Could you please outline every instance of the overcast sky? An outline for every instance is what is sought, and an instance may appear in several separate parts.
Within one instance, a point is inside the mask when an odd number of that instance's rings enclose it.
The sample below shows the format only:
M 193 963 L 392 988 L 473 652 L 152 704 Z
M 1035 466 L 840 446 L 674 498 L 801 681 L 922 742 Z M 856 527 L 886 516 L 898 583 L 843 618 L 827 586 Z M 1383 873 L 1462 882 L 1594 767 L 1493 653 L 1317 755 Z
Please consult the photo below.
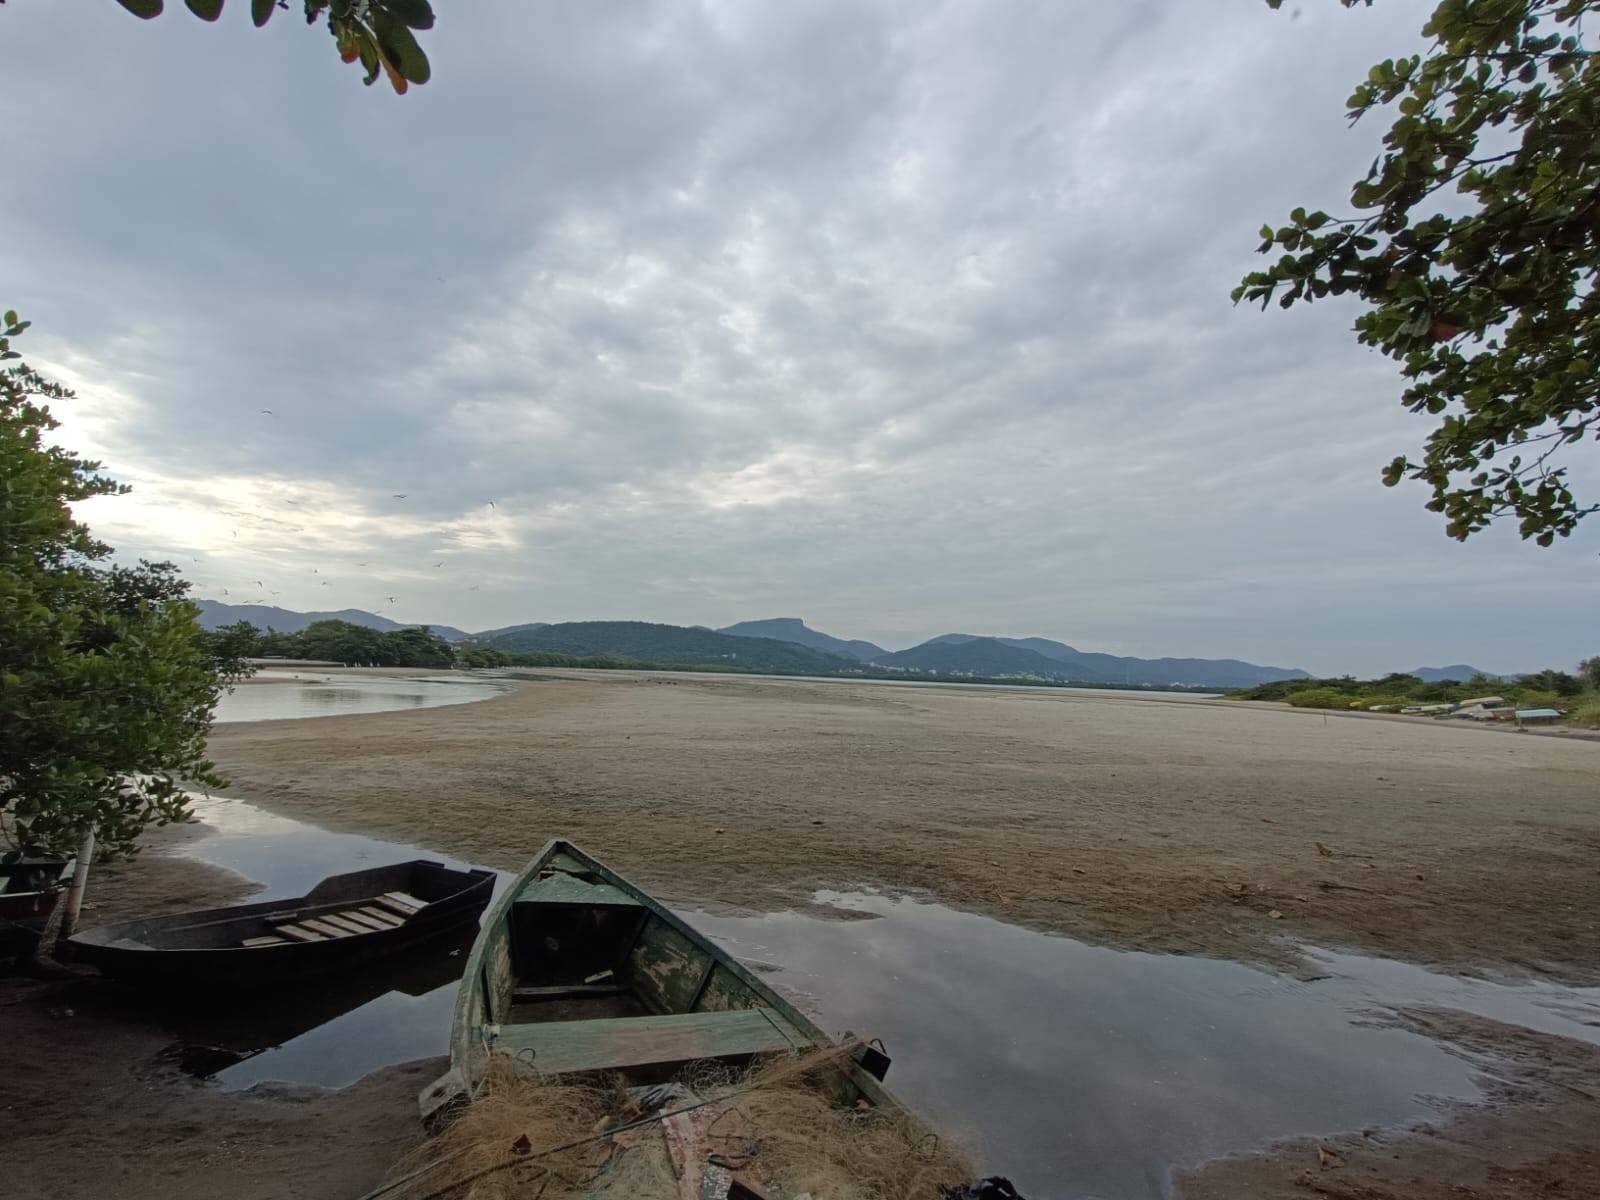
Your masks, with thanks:
M 1255 261 L 1256 230 L 1301 203 L 1338 210 L 1383 130 L 1345 124 L 1342 101 L 1372 62 L 1415 46 L 1424 6 L 1401 2 L 1351 12 L 1325 0 L 1274 13 L 1260 0 L 992 3 L 610 3 L 436 0 L 432 82 L 401 99 L 339 63 L 330 38 L 287 11 L 256 32 L 241 0 L 207 26 L 178 4 L 146 24 L 108 0 L 13 0 L 0 9 L 0 98 L 6 155 L 0 301 L 36 322 L 18 347 L 79 389 L 62 434 L 136 489 L 83 510 L 121 554 L 178 560 L 202 596 L 304 609 L 354 607 L 475 629 L 531 620 L 636 619 L 713 625 L 781 615 L 897 648 L 949 631 L 1045 636 L 1117 654 L 1228 656 L 1334 674 L 1467 662 L 1495 671 L 1526 670 L 1599 652 L 1600 525 L 1549 551 L 1502 531 L 1451 543 L 1417 485 L 1382 488 L 1381 465 L 1422 443 L 1430 423 L 1401 409 L 1393 364 L 1353 343 L 1351 306 L 1236 311 L 1227 293 Z

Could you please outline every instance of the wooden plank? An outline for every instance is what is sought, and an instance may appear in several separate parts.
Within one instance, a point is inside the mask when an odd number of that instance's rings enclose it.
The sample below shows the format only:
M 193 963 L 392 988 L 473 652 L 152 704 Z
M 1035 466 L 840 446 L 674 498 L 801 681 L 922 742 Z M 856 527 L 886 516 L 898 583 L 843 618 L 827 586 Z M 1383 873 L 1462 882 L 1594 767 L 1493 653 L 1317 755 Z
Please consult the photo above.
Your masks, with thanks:
M 346 918 L 339 914 L 323 914 L 317 919 L 321 922 L 342 930 L 348 934 L 360 935 L 372 932 L 370 927 Z
M 629 957 L 630 974 L 641 997 L 650 1008 L 667 1013 L 682 1012 L 691 1008 L 715 962 L 703 946 L 653 916 L 641 931 Z
M 646 1017 L 601 1019 L 501 1026 L 493 1043 L 494 1049 L 514 1056 L 531 1050 L 534 1069 L 547 1074 L 739 1057 L 809 1046 L 805 1036 L 786 1022 L 775 1020 L 764 1007 L 709 1013 L 678 1013 Z
M 314 932 L 299 925 L 290 923 L 286 923 L 277 926 L 281 932 L 299 941 L 309 942 L 324 940 L 328 940 L 324 935 Z
M 408 917 L 414 914 L 424 906 L 423 902 L 405 893 L 391 892 L 375 898 L 375 903 L 384 907 L 403 917 Z
M 395 914 L 375 906 L 365 906 L 357 911 L 387 928 L 396 928 L 404 923 L 403 919 Z
M 350 936 L 349 931 L 324 921 L 317 918 L 305 918 L 301 923 L 304 927 L 330 938 L 338 938 Z
M 261 936 L 243 939 L 240 944 L 244 947 L 255 947 L 288 944 L 289 940 L 283 937 L 275 936 Z
M 512 1000 L 516 1002 L 564 998 L 600 997 L 624 994 L 630 990 L 622 984 L 612 982 L 608 983 L 518 987 L 512 991 Z
M 761 1002 L 757 994 L 720 963 L 709 978 L 694 1006 L 697 1011 L 719 1011 L 731 1009 L 741 1009 L 759 1006 Z
M 346 910 L 336 915 L 341 919 L 357 925 L 366 931 L 381 931 L 393 927 L 386 923 L 380 922 L 358 910 Z
M 639 907 L 637 900 L 621 889 L 597 879 L 587 880 L 565 872 L 553 872 L 530 881 L 517 894 L 518 903 L 537 903 L 602 905 L 620 907 Z

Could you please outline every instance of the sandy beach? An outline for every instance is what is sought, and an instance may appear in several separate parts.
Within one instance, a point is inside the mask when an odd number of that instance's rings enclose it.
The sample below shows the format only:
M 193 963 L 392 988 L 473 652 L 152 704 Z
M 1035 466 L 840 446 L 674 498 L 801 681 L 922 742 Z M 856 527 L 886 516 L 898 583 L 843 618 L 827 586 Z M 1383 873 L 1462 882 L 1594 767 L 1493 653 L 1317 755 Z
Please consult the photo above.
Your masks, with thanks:
M 1106 944 L 1293 964 L 1295 938 L 1469 972 L 1535 971 L 1579 983 L 1600 979 L 1600 744 L 1406 720 L 1367 719 L 1224 701 L 1110 697 L 1071 691 L 979 691 L 609 672 L 548 673 L 501 698 L 447 709 L 219 726 L 211 751 L 241 797 L 330 828 L 377 834 L 511 870 L 554 835 L 568 836 L 677 904 L 771 908 L 806 904 L 817 886 L 864 885 L 921 892 L 948 904 Z
M 384 836 L 503 868 L 518 867 L 551 835 L 569 836 L 677 905 L 758 911 L 809 905 L 818 886 L 869 887 L 914 894 L 1098 944 L 1241 959 L 1304 973 L 1298 942 L 1394 957 L 1466 974 L 1600 981 L 1600 746 L 1592 742 L 1183 698 L 1117 698 L 1070 691 L 993 692 L 604 672 L 543 672 L 502 697 L 448 708 L 218 726 L 211 749 L 238 797 L 329 828 Z M 163 1040 L 90 982 L 20 986 L 0 995 L 0 1022 L 26 1050 L 0 1089 L 22 1195 L 241 1196 L 349 1197 L 374 1184 L 418 1134 L 411 1097 L 440 1061 L 390 1068 L 338 1093 L 277 1088 L 223 1095 L 163 1064 Z M 1416 1010 L 1397 1017 L 1481 1065 L 1494 1081 L 1482 1105 L 1444 1105 L 1423 1129 L 1352 1131 L 1214 1163 L 1180 1177 L 1177 1194 L 1195 1200 L 1324 1196 L 1361 1200 L 1505 1199 L 1600 1193 L 1600 1052 L 1585 1044 L 1449 1013 Z M 165 830 L 146 857 L 98 876 L 95 920 L 222 902 L 249 892 L 247 881 L 166 853 L 203 830 Z M 159 1147 L 159 1171 L 132 1165 Z

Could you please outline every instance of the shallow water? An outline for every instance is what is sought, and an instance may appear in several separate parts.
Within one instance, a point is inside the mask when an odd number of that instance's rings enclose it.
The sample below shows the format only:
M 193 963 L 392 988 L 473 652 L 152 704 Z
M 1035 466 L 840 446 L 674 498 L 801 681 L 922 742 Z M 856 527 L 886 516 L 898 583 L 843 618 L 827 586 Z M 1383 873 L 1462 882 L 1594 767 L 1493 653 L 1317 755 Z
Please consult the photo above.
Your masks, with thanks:
M 682 672 L 639 670 L 631 673 L 656 676 L 666 679 L 683 679 L 767 680 L 786 682 L 867 685 L 903 688 L 932 688 L 1005 691 L 1053 695 L 1094 695 L 1133 698 L 1164 697 L 1186 697 L 1194 699 L 1215 699 L 1224 696 L 1219 692 L 1170 691 L 1158 688 L 1128 689 L 1067 685 L 1043 685 L 957 682 L 953 680 L 893 679 L 871 677 L 783 675 L 749 672 L 688 671 Z M 496 669 L 510 677 L 525 677 L 526 673 L 540 668 L 511 668 Z
M 272 670 L 260 672 L 256 678 L 275 682 L 242 685 L 220 696 L 215 719 L 220 723 L 317 717 L 437 707 L 488 699 L 506 692 L 507 685 L 479 678 L 448 676 L 409 678 L 386 676 L 356 677 L 305 671 Z
M 1030 1199 L 1164 1196 L 1174 1168 L 1262 1146 L 1277 1138 L 1407 1122 L 1430 1114 L 1429 1097 L 1476 1097 L 1473 1066 L 1426 1037 L 1383 1024 L 1386 1010 L 1412 1004 L 1442 1005 L 1600 1043 L 1600 990 L 1501 984 L 1439 975 L 1408 964 L 1313 950 L 1326 977 L 1309 983 L 1230 961 L 1106 949 L 906 898 L 820 892 L 819 901 L 872 919 L 834 920 L 790 912 L 736 918 L 687 910 L 685 916 L 796 999 L 824 1028 L 881 1037 L 895 1060 L 887 1081 L 901 1098 L 974 1146 L 985 1169 L 1009 1175 Z M 280 1003 L 227 1017 L 169 1016 L 179 1041 L 253 1055 L 197 1056 L 226 1089 L 272 1080 L 342 1087 L 381 1065 L 445 1053 L 455 985 L 469 942 L 318 992 L 314 1007 L 297 1010 Z M 269 884 L 262 897 L 299 894 L 328 874 L 376 862 L 443 856 L 355 835 L 334 834 L 233 801 L 204 800 L 196 812 L 219 831 L 185 851 Z

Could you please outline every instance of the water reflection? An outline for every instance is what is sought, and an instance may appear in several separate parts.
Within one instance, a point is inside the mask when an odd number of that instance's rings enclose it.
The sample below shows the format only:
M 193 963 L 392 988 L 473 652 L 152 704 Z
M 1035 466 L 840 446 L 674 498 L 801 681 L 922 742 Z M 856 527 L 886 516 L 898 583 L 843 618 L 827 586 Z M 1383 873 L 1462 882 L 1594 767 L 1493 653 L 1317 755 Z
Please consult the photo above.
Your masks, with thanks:
M 1476 1097 L 1473 1067 L 1435 1042 L 1371 1019 L 1384 1009 L 1415 1003 L 1443 1004 L 1565 1035 L 1600 1041 L 1600 1030 L 1581 1022 L 1600 1016 L 1600 990 L 1509 986 L 1437 975 L 1414 966 L 1347 955 L 1319 955 L 1330 977 L 1311 983 L 1220 960 L 1119 951 L 1040 934 L 940 906 L 875 895 L 823 895 L 822 899 L 881 919 L 833 922 L 788 912 L 747 919 L 692 914 L 693 922 L 741 957 L 782 965 L 769 980 L 790 988 L 831 1027 L 845 1026 L 883 1037 L 895 1059 L 889 1081 L 898 1093 L 945 1127 L 968 1129 L 986 1169 L 1008 1173 L 1028 1196 L 1137 1197 L 1167 1195 L 1172 1169 L 1293 1136 L 1401 1123 L 1432 1112 L 1424 1097 Z
M 1554 1033 L 1600 1043 L 1600 991 L 1539 984 L 1516 986 L 1439 975 L 1408 964 L 1314 951 L 1328 977 L 1309 983 L 1228 961 L 1110 950 L 925 903 L 874 895 L 821 893 L 819 900 L 875 919 L 842 921 L 788 912 L 739 918 L 688 911 L 684 916 L 795 997 L 825 1028 L 882 1037 L 895 1059 L 888 1082 L 903 1099 L 945 1127 L 968 1134 L 986 1169 L 1010 1175 L 1030 1198 L 1163 1196 L 1175 1169 L 1287 1137 L 1401 1123 L 1432 1113 L 1427 1097 L 1476 1097 L 1473 1066 L 1428 1038 L 1383 1024 L 1384 1011 L 1414 1003 L 1452 1007 Z M 440 958 L 395 967 L 413 977 L 372 976 L 326 998 L 331 1018 L 318 1025 L 314 1006 L 292 1013 L 237 1014 L 221 1024 L 189 1026 L 188 1041 L 238 1054 L 271 1045 L 266 1053 L 216 1060 L 224 1087 L 245 1087 L 264 1080 L 343 1086 L 376 1067 L 444 1052 L 464 943 Z M 329 833 L 234 801 L 205 800 L 197 814 L 219 830 L 186 852 L 269 883 L 264 897 L 300 894 L 324 876 L 368 863 L 443 856 L 357 835 Z
M 162 1024 L 180 1040 L 175 1055 L 188 1073 L 216 1078 L 227 1089 L 247 1088 L 261 1081 L 283 1080 L 323 1087 L 344 1087 L 381 1066 L 446 1052 L 456 987 L 476 934 L 476 928 L 458 929 L 413 950 L 364 966 L 362 970 L 319 980 L 287 992 L 255 997 L 231 997 L 223 1004 L 208 996 L 177 1004 L 170 995 L 151 1002 Z
M 445 706 L 492 698 L 505 692 L 508 685 L 476 677 L 453 676 L 419 677 L 332 675 L 314 672 L 261 671 L 254 682 L 242 684 L 219 698 L 215 720 L 221 723 L 343 715 Z

